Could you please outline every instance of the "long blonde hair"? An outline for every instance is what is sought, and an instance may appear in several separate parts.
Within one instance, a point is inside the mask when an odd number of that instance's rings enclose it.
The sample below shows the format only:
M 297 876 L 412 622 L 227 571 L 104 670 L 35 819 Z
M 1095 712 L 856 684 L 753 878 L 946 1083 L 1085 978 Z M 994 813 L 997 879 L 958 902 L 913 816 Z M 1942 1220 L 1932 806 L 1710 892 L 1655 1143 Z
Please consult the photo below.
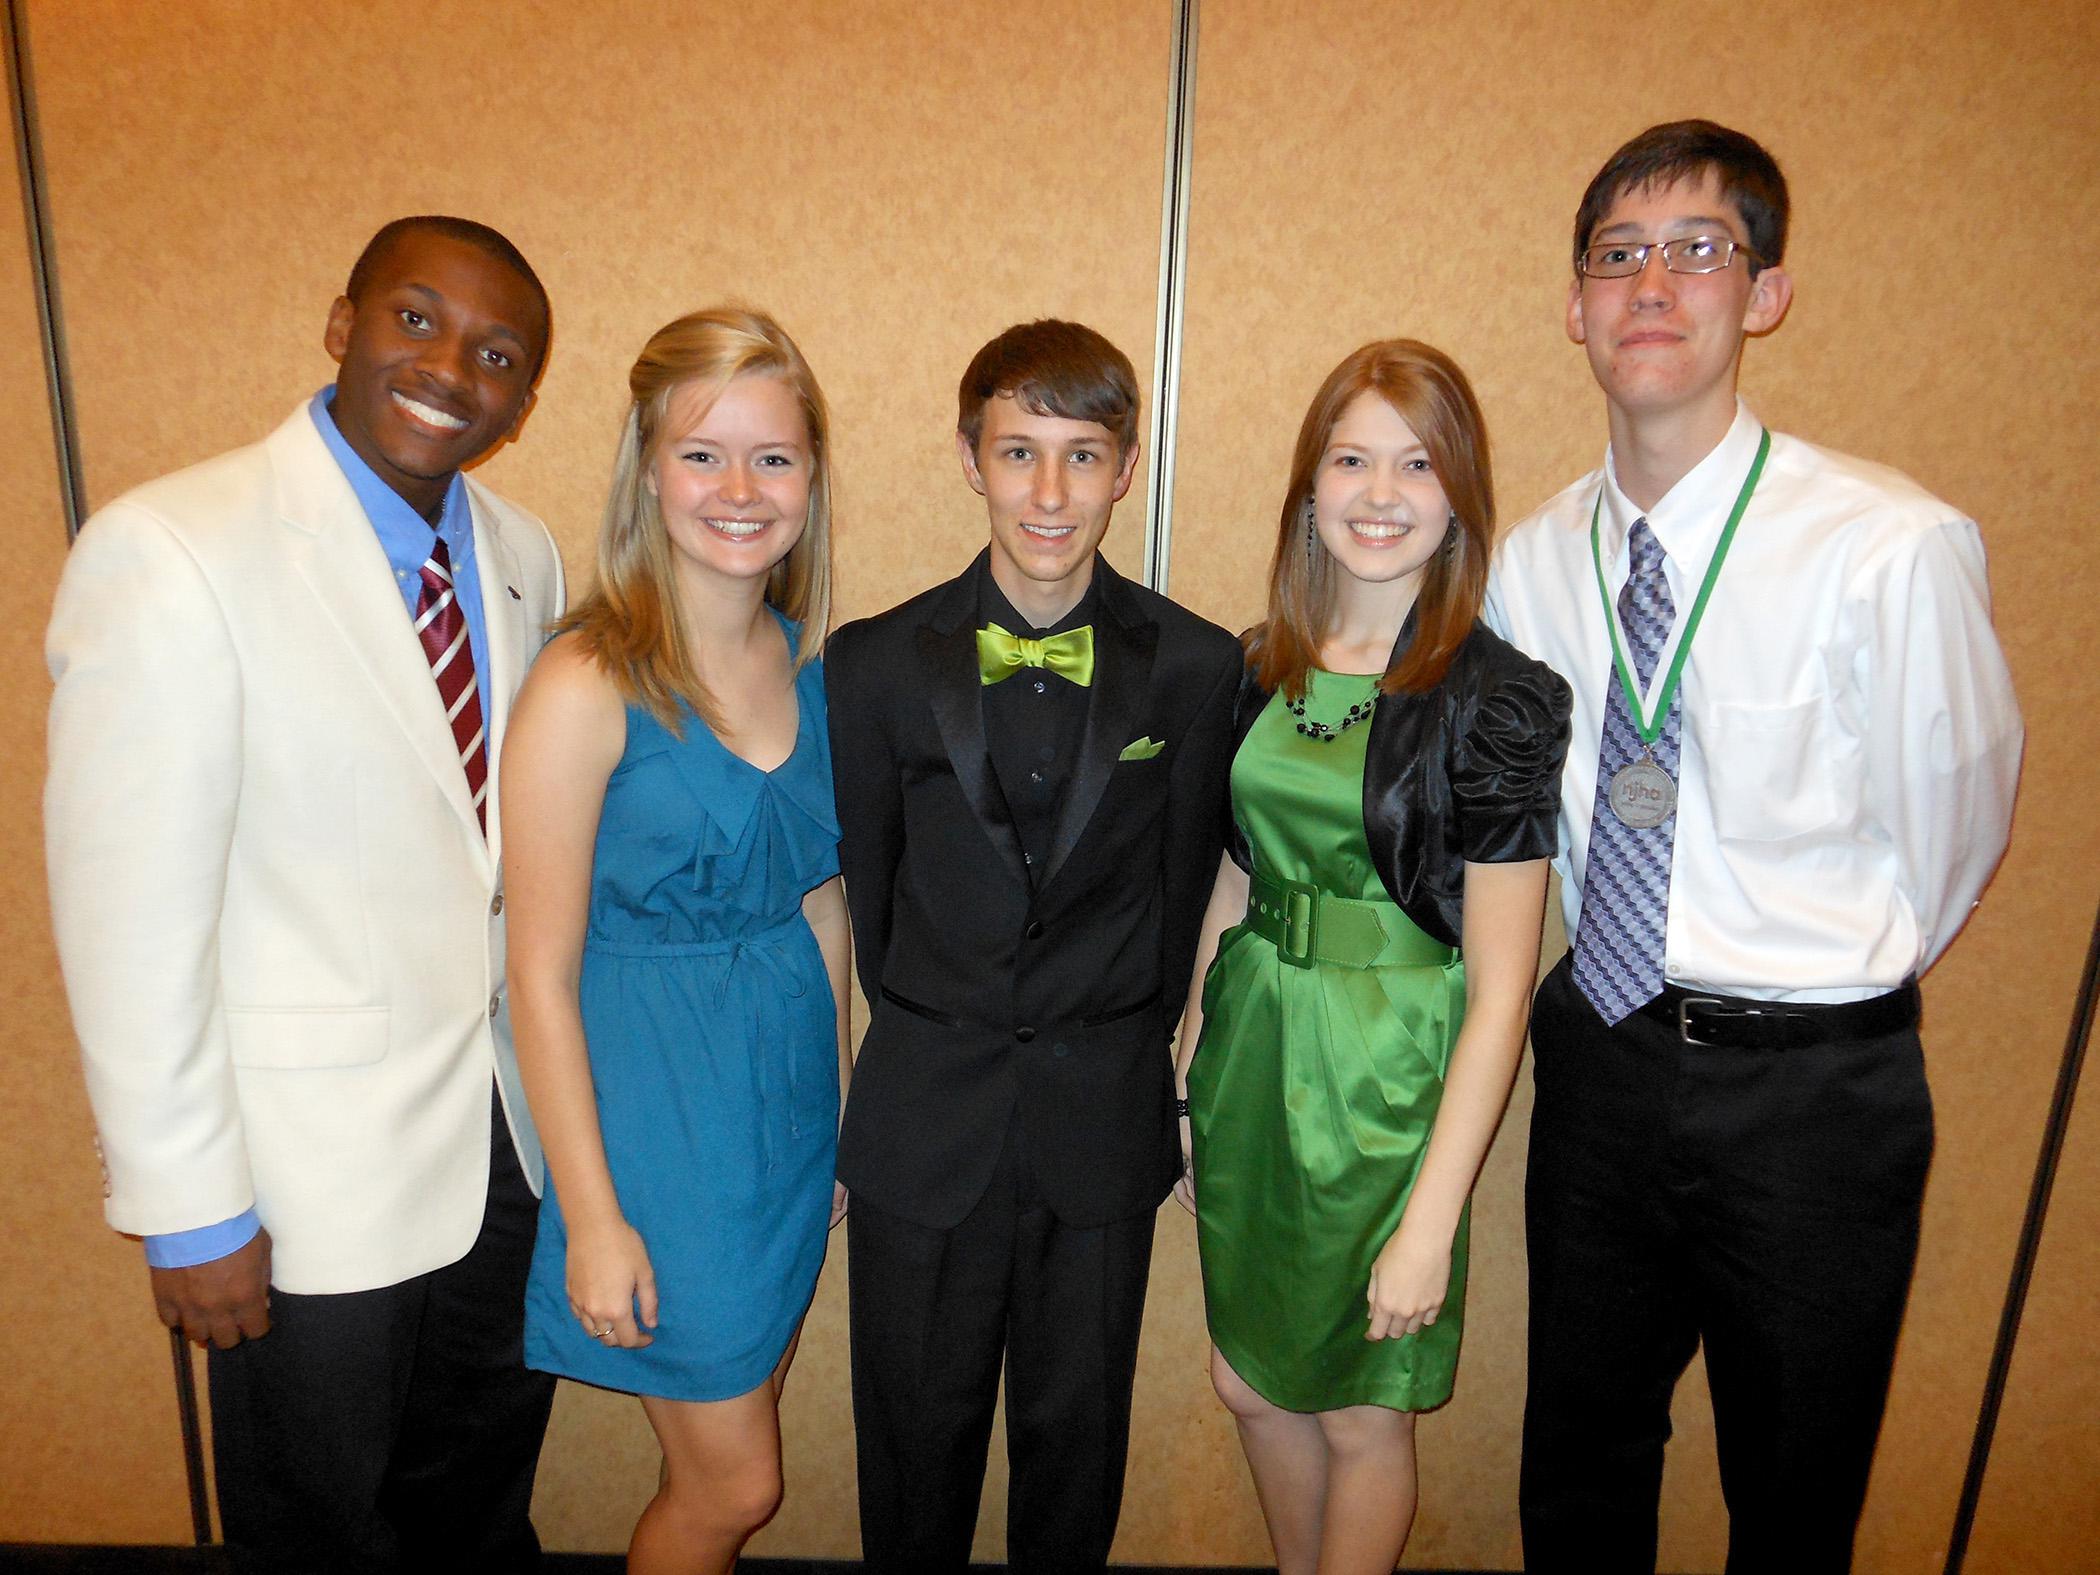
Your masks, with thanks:
M 768 577 L 765 601 L 799 625 L 796 670 L 820 653 L 829 616 L 832 552 L 830 523 L 831 475 L 827 407 L 815 376 L 796 344 L 768 313 L 728 304 L 689 314 L 653 333 L 629 373 L 630 406 L 624 420 L 596 553 L 596 585 L 555 625 L 556 633 L 572 631 L 630 704 L 642 706 L 674 733 L 682 733 L 682 710 L 687 707 L 711 728 L 720 729 L 720 710 L 690 660 L 687 628 L 674 589 L 673 554 L 655 493 L 645 482 L 663 444 L 680 434 L 666 430 L 674 403 L 697 420 L 736 376 L 751 374 L 776 375 L 795 393 L 807 424 L 813 465 L 806 522 L 800 539 Z
M 1307 528 L 1318 468 L 1342 411 L 1361 393 L 1374 392 L 1404 419 L 1422 443 L 1455 517 L 1444 542 L 1428 566 L 1415 605 L 1416 636 L 1383 675 L 1379 688 L 1385 693 L 1425 691 L 1440 681 L 1482 607 L 1495 524 L 1489 443 L 1480 407 L 1463 372 L 1445 354 L 1419 341 L 1395 339 L 1366 344 L 1346 357 L 1325 379 L 1302 420 L 1280 516 L 1265 620 L 1247 636 L 1248 651 L 1263 689 L 1300 699 L 1333 613 L 1338 572 L 1332 555 Z

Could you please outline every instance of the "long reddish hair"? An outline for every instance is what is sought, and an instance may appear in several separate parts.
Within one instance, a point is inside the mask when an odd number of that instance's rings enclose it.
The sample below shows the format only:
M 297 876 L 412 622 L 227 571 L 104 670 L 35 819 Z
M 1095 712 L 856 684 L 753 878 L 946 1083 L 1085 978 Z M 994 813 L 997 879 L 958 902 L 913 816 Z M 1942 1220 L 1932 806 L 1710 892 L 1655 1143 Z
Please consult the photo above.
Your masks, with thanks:
M 1423 444 L 1456 519 L 1426 570 L 1414 608 L 1416 635 L 1385 671 L 1379 686 L 1383 693 L 1427 691 L 1441 680 L 1482 607 L 1495 526 L 1489 442 L 1479 404 L 1465 375 L 1447 355 L 1417 340 L 1393 339 L 1366 344 L 1346 357 L 1324 380 L 1302 420 L 1280 513 L 1265 621 L 1247 635 L 1247 650 L 1263 689 L 1302 699 L 1308 670 L 1318 665 L 1318 653 L 1332 616 L 1339 572 L 1332 555 L 1307 527 L 1319 467 L 1341 414 L 1358 395 L 1373 391 L 1401 416 Z

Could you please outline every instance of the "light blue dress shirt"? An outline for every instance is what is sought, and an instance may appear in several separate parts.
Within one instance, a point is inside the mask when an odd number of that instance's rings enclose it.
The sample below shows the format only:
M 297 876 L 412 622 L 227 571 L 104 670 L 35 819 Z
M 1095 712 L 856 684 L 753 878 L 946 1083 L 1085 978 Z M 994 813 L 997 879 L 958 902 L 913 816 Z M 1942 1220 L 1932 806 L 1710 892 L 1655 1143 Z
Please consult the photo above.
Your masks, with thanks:
M 387 557 L 408 616 L 403 633 L 413 640 L 413 621 L 422 590 L 421 567 L 431 554 L 434 536 L 445 539 L 456 593 L 463 613 L 477 676 L 486 673 L 486 620 L 480 590 L 470 507 L 463 478 L 456 472 L 450 480 L 436 531 L 353 450 L 332 419 L 334 388 L 332 384 L 315 394 L 308 408 L 320 436 L 348 480 Z M 144 1238 L 147 1263 L 156 1268 L 189 1267 L 224 1257 L 249 1242 L 260 1229 L 260 1220 L 252 1207 L 229 1220 L 189 1230 Z

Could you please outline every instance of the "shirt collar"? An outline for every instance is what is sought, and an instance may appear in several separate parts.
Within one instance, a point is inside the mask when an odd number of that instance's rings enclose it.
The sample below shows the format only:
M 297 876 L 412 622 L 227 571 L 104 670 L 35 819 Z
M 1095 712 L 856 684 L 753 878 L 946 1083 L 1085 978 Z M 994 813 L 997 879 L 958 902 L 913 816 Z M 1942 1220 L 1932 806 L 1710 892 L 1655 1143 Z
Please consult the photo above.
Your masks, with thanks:
M 1697 574 L 1717 545 L 1732 507 L 1753 462 L 1764 425 L 1739 397 L 1735 417 L 1725 436 L 1648 511 L 1641 511 L 1619 488 L 1613 456 L 1607 451 L 1604 473 L 1603 504 L 1599 519 L 1600 549 L 1623 577 L 1627 561 L 1626 541 L 1635 520 L 1645 518 L 1672 563 Z
M 310 403 L 311 417 L 323 441 L 347 479 L 364 512 L 391 559 L 413 557 L 417 562 L 428 556 L 434 534 L 445 539 L 449 555 L 455 566 L 473 554 L 472 518 L 463 476 L 455 471 L 448 485 L 436 530 L 373 471 L 342 434 L 331 413 L 336 389 L 332 384 L 319 390 Z

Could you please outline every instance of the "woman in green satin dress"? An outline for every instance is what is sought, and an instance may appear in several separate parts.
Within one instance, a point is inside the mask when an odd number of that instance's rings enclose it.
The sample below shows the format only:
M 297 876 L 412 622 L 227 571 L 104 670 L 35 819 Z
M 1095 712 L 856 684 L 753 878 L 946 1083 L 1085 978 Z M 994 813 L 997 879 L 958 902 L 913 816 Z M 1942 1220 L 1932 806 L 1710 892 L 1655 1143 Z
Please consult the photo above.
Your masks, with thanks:
M 1494 528 L 1487 441 L 1476 401 L 1460 369 L 1431 347 L 1396 339 L 1362 347 L 1327 377 L 1302 423 L 1280 522 L 1266 621 L 1251 631 L 1231 784 L 1235 835 L 1208 909 L 1180 1045 L 1192 1165 L 1180 1193 L 1197 1215 L 1214 1383 L 1238 1424 L 1282 1575 L 1384 1575 L 1401 1554 L 1415 1508 L 1414 1414 L 1449 1398 L 1457 1362 L 1465 1272 L 1467 1200 L 1514 1082 L 1535 974 L 1569 714 L 1567 685 L 1477 624 Z

